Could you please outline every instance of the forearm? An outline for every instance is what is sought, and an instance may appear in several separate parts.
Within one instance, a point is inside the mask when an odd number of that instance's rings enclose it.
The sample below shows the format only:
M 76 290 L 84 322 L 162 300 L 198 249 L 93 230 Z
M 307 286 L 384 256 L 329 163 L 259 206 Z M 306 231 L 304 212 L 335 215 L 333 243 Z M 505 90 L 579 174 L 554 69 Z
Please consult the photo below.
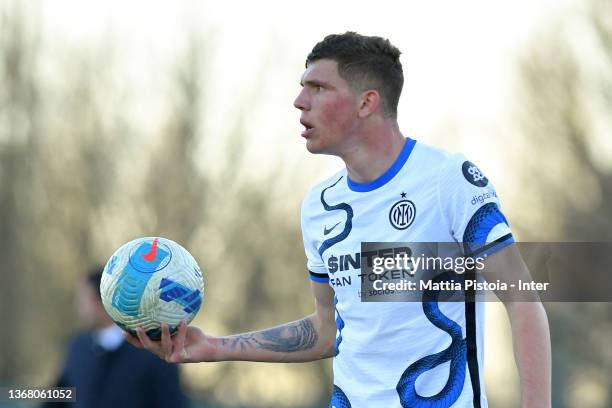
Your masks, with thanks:
M 216 351 L 216 361 L 250 361 L 273 362 L 303 362 L 312 361 L 333 356 L 335 330 L 333 334 L 314 314 L 303 319 L 264 330 L 217 338 L 213 340 Z
M 546 313 L 541 303 L 537 302 L 514 303 L 507 307 L 512 327 L 514 352 L 520 377 L 522 400 L 522 408 L 528 408 L 534 407 L 543 408 L 551 407 L 551 351 L 549 327 Z

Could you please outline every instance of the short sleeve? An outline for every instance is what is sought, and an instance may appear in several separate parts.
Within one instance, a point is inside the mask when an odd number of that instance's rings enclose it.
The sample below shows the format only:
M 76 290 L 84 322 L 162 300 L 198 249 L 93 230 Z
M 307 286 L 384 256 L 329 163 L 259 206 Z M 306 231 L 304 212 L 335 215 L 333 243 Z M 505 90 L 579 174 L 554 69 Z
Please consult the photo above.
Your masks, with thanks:
M 329 281 L 328 273 L 323 260 L 319 252 L 316 238 L 314 237 L 313 222 L 312 223 L 314 207 L 311 202 L 311 194 L 306 196 L 306 197 L 302 205 L 301 214 L 301 226 L 303 242 L 307 261 L 307 268 L 309 272 L 309 276 L 312 281 L 321 283 L 325 283 Z
M 448 164 L 442 167 L 438 179 L 438 195 L 441 211 L 449 227 L 449 231 L 455 241 L 461 243 L 465 255 L 472 256 L 481 256 L 490 254 L 514 242 L 508 222 L 501 210 L 500 200 L 492 183 L 478 167 L 460 154 L 452 157 Z

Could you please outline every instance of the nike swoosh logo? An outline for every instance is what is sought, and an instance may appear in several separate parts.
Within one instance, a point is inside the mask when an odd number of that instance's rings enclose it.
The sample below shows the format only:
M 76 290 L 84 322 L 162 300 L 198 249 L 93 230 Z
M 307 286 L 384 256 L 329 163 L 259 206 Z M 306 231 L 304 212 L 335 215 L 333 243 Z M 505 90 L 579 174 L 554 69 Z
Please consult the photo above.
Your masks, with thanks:
M 158 239 L 156 238 L 153 242 L 150 250 L 148 254 L 141 254 L 142 258 L 147 262 L 151 262 L 155 260 L 157 251 Z
M 336 223 L 335 225 L 328 229 L 326 225 L 324 228 L 324 235 L 328 235 L 339 223 L 340 225 L 340 222 Z

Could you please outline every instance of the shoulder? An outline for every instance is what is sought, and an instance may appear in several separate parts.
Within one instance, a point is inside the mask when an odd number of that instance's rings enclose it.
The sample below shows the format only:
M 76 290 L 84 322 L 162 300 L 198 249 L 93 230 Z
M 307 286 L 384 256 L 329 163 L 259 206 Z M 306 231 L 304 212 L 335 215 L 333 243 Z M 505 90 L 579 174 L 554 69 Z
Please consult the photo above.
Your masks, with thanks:
M 442 181 L 448 178 L 457 172 L 457 168 L 461 169 L 461 164 L 467 160 L 463 154 L 453 152 L 434 146 L 424 143 L 418 142 L 415 145 L 407 163 L 401 173 L 401 177 L 406 177 L 412 180 L 417 180 L 425 185 L 428 185 L 435 188 Z
M 450 156 L 440 168 L 438 174 L 438 184 L 447 187 L 453 186 L 457 188 L 461 187 L 470 189 L 488 188 L 492 187 L 490 181 L 482 170 L 475 163 L 471 161 L 463 154 L 457 153 Z
M 446 180 L 455 180 L 458 178 L 466 178 L 467 181 L 473 181 L 475 174 L 477 179 L 484 176 L 483 172 L 462 153 L 452 152 L 436 147 L 421 143 L 418 143 L 415 147 L 416 152 L 415 157 L 415 161 L 419 162 L 419 168 L 429 168 L 436 172 L 442 183 Z
M 486 176 L 484 171 L 471 161 L 462 153 L 452 152 L 436 147 L 421 143 L 416 143 L 413 166 L 418 169 L 419 177 L 432 181 L 439 194 L 443 195 L 464 194 L 471 194 L 479 192 L 482 189 L 490 190 L 494 188 L 491 182 Z
M 320 198 L 321 194 L 325 189 L 334 185 L 339 182 L 346 177 L 346 169 L 342 169 L 330 177 L 329 177 L 310 188 L 306 194 L 302 203 L 302 212 L 308 209 L 308 207 L 314 203 L 315 204 L 320 206 Z
M 466 160 L 464 155 L 460 153 L 454 153 L 438 147 L 419 142 L 415 145 L 413 155 L 410 159 L 416 161 L 419 168 L 429 168 L 435 171 L 443 171 L 453 167 L 456 164 Z

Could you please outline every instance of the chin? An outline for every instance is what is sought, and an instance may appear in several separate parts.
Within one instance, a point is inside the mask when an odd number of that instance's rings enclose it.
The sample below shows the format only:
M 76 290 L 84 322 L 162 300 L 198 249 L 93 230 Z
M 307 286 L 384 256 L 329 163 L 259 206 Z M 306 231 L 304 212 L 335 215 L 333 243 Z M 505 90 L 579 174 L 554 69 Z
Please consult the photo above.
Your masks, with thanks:
M 306 144 L 306 148 L 308 151 L 309 152 L 313 154 L 317 154 L 322 153 L 321 150 L 320 146 L 315 141 L 311 139 L 307 139 Z
M 317 146 L 310 143 L 308 143 L 306 144 L 306 148 L 310 154 L 318 154 L 323 153 L 317 147 Z
M 307 139 L 306 146 L 306 148 L 310 153 L 315 154 L 331 154 L 328 148 L 326 148 L 325 144 L 320 142 L 322 141 L 313 138 L 309 138 L 311 139 Z
M 312 143 L 311 144 L 309 140 L 306 145 L 307 150 L 312 154 L 317 154 L 328 155 L 340 157 L 342 156 L 334 150 L 329 148 L 329 146 L 321 146 L 320 144 Z

